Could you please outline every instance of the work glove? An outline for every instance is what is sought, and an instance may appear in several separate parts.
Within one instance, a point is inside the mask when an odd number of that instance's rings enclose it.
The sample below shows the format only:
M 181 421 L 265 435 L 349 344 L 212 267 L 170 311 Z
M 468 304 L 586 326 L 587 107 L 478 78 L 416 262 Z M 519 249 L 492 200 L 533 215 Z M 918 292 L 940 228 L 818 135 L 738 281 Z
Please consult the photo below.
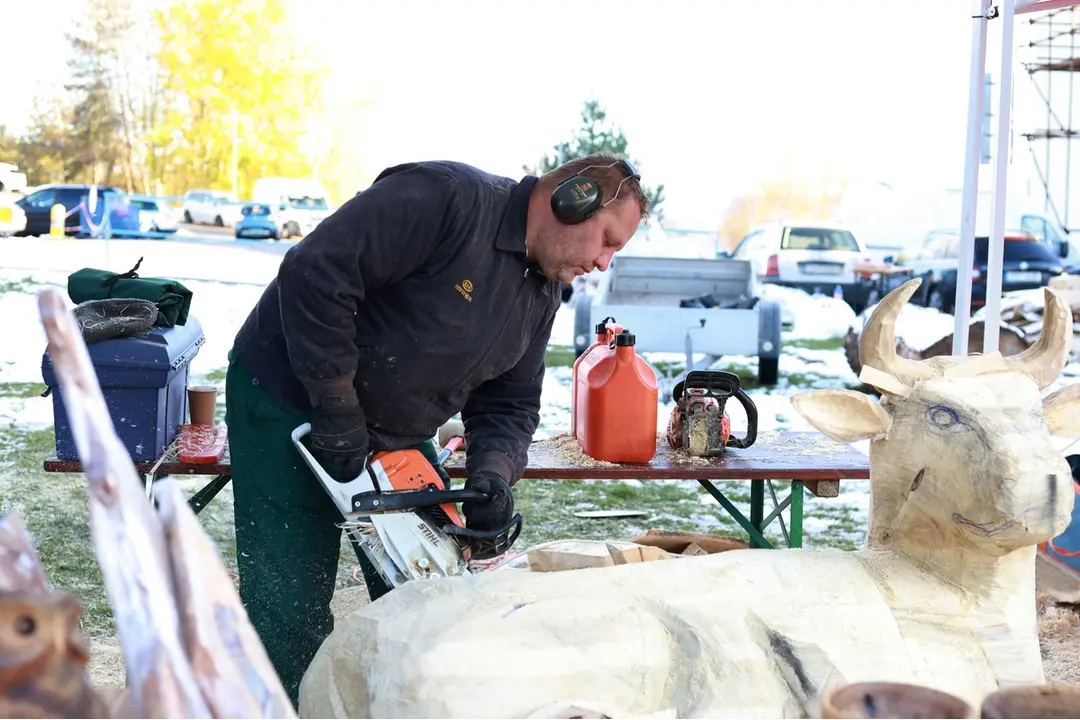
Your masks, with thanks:
M 354 479 L 365 469 L 365 462 L 369 449 L 369 439 L 364 416 L 355 392 L 324 395 L 319 398 L 312 411 L 310 440 L 311 452 L 327 472 L 344 482 Z
M 466 480 L 464 489 L 488 494 L 488 500 L 467 499 L 462 504 L 462 511 L 465 515 L 467 527 L 474 530 L 487 531 L 504 527 L 509 523 L 514 511 L 514 502 L 511 489 L 507 482 L 498 474 L 490 471 L 480 471 Z

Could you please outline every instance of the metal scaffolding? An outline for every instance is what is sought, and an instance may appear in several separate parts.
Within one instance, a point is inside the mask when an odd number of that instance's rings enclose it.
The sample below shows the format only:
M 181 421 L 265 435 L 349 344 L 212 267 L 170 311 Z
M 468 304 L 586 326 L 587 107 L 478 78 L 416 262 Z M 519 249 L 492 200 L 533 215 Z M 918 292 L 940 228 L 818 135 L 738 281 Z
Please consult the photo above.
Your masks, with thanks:
M 1024 133 L 1045 198 L 1044 212 L 1052 217 L 1068 232 L 1072 230 L 1069 217 L 1072 141 L 1065 144 L 1064 168 L 1060 171 L 1064 179 L 1055 183 L 1051 170 L 1057 168 L 1052 162 L 1053 150 L 1061 145 L 1050 141 L 1063 139 L 1070 141 L 1080 134 L 1073 124 L 1074 75 L 1080 70 L 1079 45 L 1077 35 L 1078 6 L 1071 6 L 1039 13 L 1027 19 L 1029 40 L 1025 43 L 1030 58 L 1024 65 L 1033 87 L 1045 106 L 1046 116 L 1043 126 Z M 1042 148 L 1038 148 L 1035 141 L 1042 141 Z
M 961 216 L 961 243 L 956 295 L 953 354 L 966 357 L 973 268 L 975 217 L 978 200 L 979 168 L 983 129 L 983 114 L 989 99 L 985 90 L 988 23 L 995 20 L 1001 26 L 1000 83 L 997 118 L 996 151 L 993 155 L 994 185 L 991 197 L 992 220 L 988 248 L 985 313 L 988 318 L 999 318 L 1002 294 L 1003 250 L 1008 147 L 1012 102 L 1014 23 L 1018 16 L 1054 12 L 1080 5 L 1080 0 L 971 0 L 971 52 L 968 111 L 964 171 L 964 191 Z M 998 352 L 999 323 L 986 323 L 983 341 L 983 355 Z M 1069 55 L 1056 62 L 1047 57 L 1046 65 L 1053 67 L 1061 61 L 1071 65 Z M 1071 124 L 1059 123 L 1061 130 L 1069 132 L 1062 137 L 1071 137 Z M 1046 132 L 1048 143 L 1053 132 L 1049 123 Z

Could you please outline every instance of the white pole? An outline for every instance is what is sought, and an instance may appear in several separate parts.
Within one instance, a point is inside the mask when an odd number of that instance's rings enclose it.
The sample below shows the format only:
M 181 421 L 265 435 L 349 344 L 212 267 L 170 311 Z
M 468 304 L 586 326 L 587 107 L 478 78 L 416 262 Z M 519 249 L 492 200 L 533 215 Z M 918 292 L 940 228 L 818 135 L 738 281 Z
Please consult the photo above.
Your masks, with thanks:
M 1009 154 L 1013 54 L 1014 0 L 1000 0 L 1001 18 L 1001 63 L 998 111 L 997 147 L 994 159 L 995 175 L 995 186 L 992 197 L 993 223 L 988 245 L 988 255 L 986 283 L 986 318 L 983 348 L 983 355 L 998 351 L 1003 273 L 1004 232 Z
M 960 229 L 960 250 L 954 314 L 953 354 L 963 356 L 968 354 L 968 328 L 970 312 L 972 272 L 974 261 L 974 237 L 978 190 L 979 165 L 981 152 L 982 119 L 985 89 L 985 74 L 988 21 L 986 17 L 992 0 L 974 0 L 971 7 L 973 16 L 969 86 L 968 122 L 965 154 L 964 183 Z

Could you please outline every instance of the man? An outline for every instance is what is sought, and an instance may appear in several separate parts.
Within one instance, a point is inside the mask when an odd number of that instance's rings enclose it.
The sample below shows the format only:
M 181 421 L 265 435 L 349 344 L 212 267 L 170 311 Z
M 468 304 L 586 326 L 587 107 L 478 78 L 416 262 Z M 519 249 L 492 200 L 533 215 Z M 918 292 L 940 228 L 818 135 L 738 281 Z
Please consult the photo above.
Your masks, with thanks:
M 546 348 L 564 283 L 595 268 L 606 269 L 614 253 L 624 246 L 650 211 L 635 169 L 616 155 L 598 154 L 569 162 L 544 176 L 513 181 L 455 162 L 413 162 L 385 169 L 368 189 L 353 197 L 286 254 L 278 272 L 240 330 L 229 356 L 226 395 L 235 504 L 236 547 L 242 600 L 294 705 L 302 675 L 334 623 L 329 606 L 335 587 L 341 543 L 340 514 L 290 442 L 290 432 L 302 423 L 311 422 L 310 447 L 321 464 L 341 477 L 356 477 L 370 451 L 415 447 L 434 459 L 433 437 L 443 423 L 460 411 L 467 439 L 467 487 L 487 494 L 488 500 L 462 503 L 468 528 L 486 530 L 506 525 L 513 513 L 512 487 L 521 476 L 538 419 Z M 371 590 L 370 564 L 357 552 Z

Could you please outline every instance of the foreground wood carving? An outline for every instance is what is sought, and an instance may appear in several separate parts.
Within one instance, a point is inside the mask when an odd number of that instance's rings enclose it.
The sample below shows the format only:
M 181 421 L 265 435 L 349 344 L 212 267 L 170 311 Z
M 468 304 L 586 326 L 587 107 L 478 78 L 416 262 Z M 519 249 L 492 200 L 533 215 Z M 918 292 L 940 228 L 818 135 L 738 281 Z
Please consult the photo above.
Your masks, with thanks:
M 169 482 L 154 483 L 156 507 L 148 501 L 137 472 L 114 429 L 82 336 L 63 295 L 53 289 L 39 293 L 39 309 L 89 489 L 90 517 L 95 554 L 101 566 L 125 661 L 127 688 L 115 711 L 129 717 L 165 718 L 172 717 L 296 717 L 292 707 L 243 608 L 217 552 L 175 486 Z M 74 598 L 53 595 L 17 519 L 9 516 L 0 527 L 0 714 L 6 717 L 107 717 L 102 700 L 89 689 L 85 673 L 86 651 L 74 628 L 80 608 Z M 43 636 L 35 644 L 25 631 L 28 617 Z
M 893 330 L 896 314 L 920 283 L 914 279 L 882 301 L 862 334 L 863 379 L 881 389 L 882 400 L 854 391 L 824 390 L 795 395 L 793 405 L 817 429 L 841 443 L 872 438 L 870 535 L 867 547 L 855 552 L 820 550 L 736 550 L 710 555 L 552 573 L 492 571 L 469 577 L 407 584 L 341 621 L 315 657 L 301 686 L 300 715 L 308 717 L 568 717 L 583 710 L 612 717 L 817 717 L 822 692 L 839 684 L 866 681 L 906 682 L 953 693 L 975 707 L 999 685 L 1043 682 L 1035 616 L 1034 571 L 1036 544 L 1060 533 L 1069 522 L 1074 494 L 1069 466 L 1050 443 L 1050 435 L 1080 436 L 1080 385 L 1039 398 L 1065 365 L 1072 315 L 1061 297 L 1047 289 L 1045 327 L 1036 345 L 1015 356 L 937 357 L 918 362 L 896 356 Z

